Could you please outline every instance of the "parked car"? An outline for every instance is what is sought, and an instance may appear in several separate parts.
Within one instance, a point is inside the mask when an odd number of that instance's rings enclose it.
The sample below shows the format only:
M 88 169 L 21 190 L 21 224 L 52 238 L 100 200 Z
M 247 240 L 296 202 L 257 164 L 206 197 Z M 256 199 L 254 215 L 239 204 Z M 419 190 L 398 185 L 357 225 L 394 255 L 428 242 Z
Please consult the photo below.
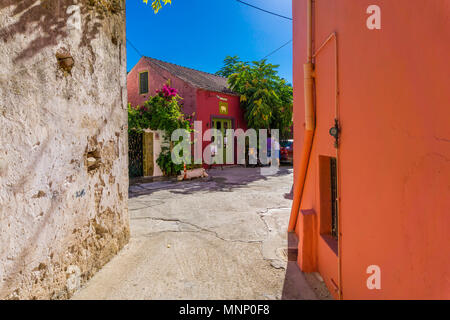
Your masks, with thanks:
M 286 162 L 293 163 L 293 140 L 283 140 L 281 141 L 280 142 L 280 158 L 281 162 Z

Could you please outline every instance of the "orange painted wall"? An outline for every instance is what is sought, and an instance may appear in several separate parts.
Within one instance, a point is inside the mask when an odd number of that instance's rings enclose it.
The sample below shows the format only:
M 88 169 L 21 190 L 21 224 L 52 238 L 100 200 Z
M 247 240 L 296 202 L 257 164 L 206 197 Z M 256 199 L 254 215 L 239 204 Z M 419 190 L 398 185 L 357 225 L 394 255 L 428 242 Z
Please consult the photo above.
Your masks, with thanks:
M 339 151 L 340 211 L 342 239 L 342 290 L 344 299 L 373 299 L 450 298 L 450 0 L 315 0 L 314 19 L 314 45 L 316 49 L 333 31 L 338 33 L 340 104 L 339 118 L 342 127 L 341 144 Z M 336 150 L 328 131 L 334 124 L 334 45 L 331 41 L 316 59 L 316 90 L 317 124 L 310 165 L 308 171 L 301 209 L 314 209 L 320 217 L 318 155 L 335 156 Z M 306 60 L 306 0 L 293 0 L 294 33 L 294 139 L 298 142 L 294 157 L 294 177 L 298 177 L 298 170 L 304 126 L 303 77 L 303 64 Z M 318 269 L 333 292 L 332 280 L 337 283 L 337 257 L 316 231 Z M 381 7 L 381 30 L 370 30 L 366 27 L 367 7 L 374 4 Z M 366 268 L 371 265 L 378 265 L 381 269 L 381 290 L 368 290 Z

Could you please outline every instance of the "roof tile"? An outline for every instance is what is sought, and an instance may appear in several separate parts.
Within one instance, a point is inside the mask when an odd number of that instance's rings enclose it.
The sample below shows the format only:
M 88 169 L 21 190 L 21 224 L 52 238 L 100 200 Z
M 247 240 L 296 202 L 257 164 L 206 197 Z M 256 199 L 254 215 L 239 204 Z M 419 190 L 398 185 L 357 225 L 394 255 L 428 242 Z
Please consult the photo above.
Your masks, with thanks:
M 161 68 L 166 70 L 173 75 L 189 83 L 195 87 L 211 91 L 234 95 L 239 95 L 230 89 L 227 78 L 220 76 L 184 67 L 152 58 L 148 57 L 144 57 L 147 61 Z

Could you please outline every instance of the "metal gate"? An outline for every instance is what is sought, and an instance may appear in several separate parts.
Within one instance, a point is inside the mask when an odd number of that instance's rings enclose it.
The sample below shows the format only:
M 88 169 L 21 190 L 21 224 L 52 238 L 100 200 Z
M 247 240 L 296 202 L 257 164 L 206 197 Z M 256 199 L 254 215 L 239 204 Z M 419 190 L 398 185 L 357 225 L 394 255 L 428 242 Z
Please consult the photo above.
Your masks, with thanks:
M 128 137 L 129 149 L 128 153 L 129 159 L 129 178 L 139 177 L 143 177 L 143 133 L 139 133 L 134 131 L 130 131 Z

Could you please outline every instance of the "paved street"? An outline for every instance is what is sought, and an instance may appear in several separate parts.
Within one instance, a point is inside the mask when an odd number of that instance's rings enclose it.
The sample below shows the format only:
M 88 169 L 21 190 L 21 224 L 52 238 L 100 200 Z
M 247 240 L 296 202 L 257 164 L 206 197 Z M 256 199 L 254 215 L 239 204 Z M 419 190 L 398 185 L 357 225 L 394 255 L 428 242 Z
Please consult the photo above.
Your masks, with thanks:
M 210 170 L 210 178 L 184 182 L 162 181 L 144 182 L 130 187 L 129 207 L 131 218 L 131 239 L 129 244 L 99 272 L 75 295 L 73 299 L 306 299 L 329 298 L 327 291 L 315 275 L 304 276 L 298 269 L 295 262 L 287 262 L 287 242 L 286 231 L 290 212 L 291 200 L 287 197 L 292 185 L 292 168 L 284 166 L 276 176 L 262 177 L 258 168 L 237 168 L 219 169 Z

